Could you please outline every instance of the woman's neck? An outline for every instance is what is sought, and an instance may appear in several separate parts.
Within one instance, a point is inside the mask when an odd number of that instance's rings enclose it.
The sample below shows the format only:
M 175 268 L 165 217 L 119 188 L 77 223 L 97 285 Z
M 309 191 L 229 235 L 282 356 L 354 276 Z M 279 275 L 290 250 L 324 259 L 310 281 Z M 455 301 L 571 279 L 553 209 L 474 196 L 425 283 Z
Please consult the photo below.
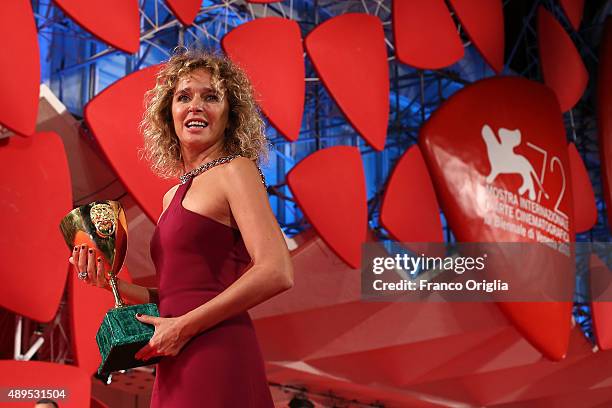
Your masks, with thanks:
M 195 154 L 191 154 L 188 152 L 183 152 L 183 163 L 185 172 L 188 172 L 206 163 L 214 160 L 225 155 L 222 146 L 211 146 L 210 148 Z

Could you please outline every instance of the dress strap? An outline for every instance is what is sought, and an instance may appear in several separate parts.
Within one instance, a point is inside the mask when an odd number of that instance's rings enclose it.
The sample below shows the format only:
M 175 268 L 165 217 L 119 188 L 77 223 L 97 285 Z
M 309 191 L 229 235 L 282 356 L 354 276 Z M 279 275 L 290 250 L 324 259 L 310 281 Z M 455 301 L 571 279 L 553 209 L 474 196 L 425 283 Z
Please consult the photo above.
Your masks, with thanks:
M 179 199 L 178 203 L 181 204 L 184 198 L 192 183 L 193 178 L 189 178 L 185 183 L 180 184 L 178 189 L 177 190 L 176 195 L 177 195 Z
M 181 187 L 186 184 L 191 182 L 194 177 L 219 165 L 227 163 L 237 157 L 240 157 L 240 155 L 232 155 L 230 156 L 225 156 L 206 163 L 186 173 L 179 177 L 181 185 Z M 258 171 L 263 185 L 266 190 L 267 188 L 265 177 L 260 167 L 255 163 L 256 167 Z M 189 188 L 187 187 L 185 191 Z

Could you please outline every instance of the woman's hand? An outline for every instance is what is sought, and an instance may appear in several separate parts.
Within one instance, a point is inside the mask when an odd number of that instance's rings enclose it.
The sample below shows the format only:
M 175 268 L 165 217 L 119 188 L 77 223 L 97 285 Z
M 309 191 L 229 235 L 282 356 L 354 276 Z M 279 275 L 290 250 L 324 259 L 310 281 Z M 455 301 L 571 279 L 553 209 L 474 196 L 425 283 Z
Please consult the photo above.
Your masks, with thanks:
M 88 248 L 87 244 L 82 244 L 82 245 L 74 247 L 72 255 L 69 259 L 69 261 L 74 267 L 75 274 L 76 273 L 86 277 L 82 280 L 90 285 L 108 289 L 110 287 L 105 276 L 103 261 L 101 257 L 95 258 L 95 249 Z
M 185 327 L 181 318 L 166 318 L 137 314 L 136 317 L 140 322 L 153 325 L 156 328 L 154 334 L 149 343 L 142 348 L 135 354 L 135 358 L 145 361 L 158 356 L 176 356 L 185 344 L 190 340 L 191 336 L 186 334 Z

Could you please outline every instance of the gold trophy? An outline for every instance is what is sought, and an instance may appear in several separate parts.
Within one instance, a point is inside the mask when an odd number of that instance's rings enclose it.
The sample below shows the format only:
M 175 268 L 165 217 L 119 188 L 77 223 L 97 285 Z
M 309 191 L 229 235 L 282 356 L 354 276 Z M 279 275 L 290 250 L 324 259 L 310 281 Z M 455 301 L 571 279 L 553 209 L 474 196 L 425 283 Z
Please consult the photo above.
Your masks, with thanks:
M 102 257 L 107 280 L 114 296 L 115 307 L 107 312 L 97 333 L 96 340 L 102 359 L 98 374 L 104 374 L 157 362 L 160 358 L 150 360 L 145 362 L 134 358 L 135 353 L 149 341 L 154 332 L 153 326 L 139 322 L 135 317 L 136 313 L 155 316 L 160 316 L 156 304 L 125 305 L 118 290 L 117 275 L 123 265 L 127 251 L 127 224 L 124 211 L 119 201 L 96 201 L 74 209 L 64 217 L 60 223 L 60 229 L 69 248 L 86 244 L 95 251 L 95 259 Z

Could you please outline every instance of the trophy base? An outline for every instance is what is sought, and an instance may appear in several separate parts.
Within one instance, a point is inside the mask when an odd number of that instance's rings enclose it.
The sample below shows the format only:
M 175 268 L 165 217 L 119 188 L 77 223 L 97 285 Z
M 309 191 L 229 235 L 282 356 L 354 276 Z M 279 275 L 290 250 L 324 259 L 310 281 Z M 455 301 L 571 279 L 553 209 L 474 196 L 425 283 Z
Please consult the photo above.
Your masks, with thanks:
M 109 310 L 104 318 L 96 336 L 96 341 L 103 361 L 98 368 L 98 374 L 104 374 L 126 369 L 158 363 L 161 358 L 157 358 L 145 361 L 135 359 L 134 356 L 136 352 L 149 342 L 154 333 L 154 327 L 140 322 L 134 317 L 136 313 L 153 316 L 160 316 L 156 304 L 148 303 L 121 307 Z

